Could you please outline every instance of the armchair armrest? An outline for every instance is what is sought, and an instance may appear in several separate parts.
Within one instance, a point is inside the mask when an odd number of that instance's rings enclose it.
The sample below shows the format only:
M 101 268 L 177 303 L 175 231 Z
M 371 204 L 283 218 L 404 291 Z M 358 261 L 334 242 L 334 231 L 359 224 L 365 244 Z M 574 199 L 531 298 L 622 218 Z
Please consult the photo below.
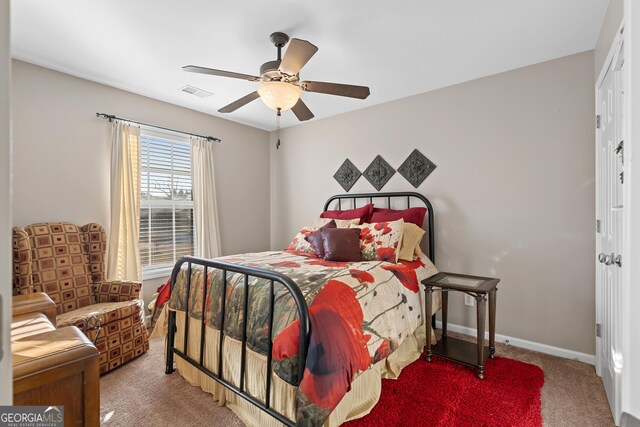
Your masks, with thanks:
M 129 281 L 107 281 L 95 286 L 95 293 L 97 302 L 118 302 L 135 300 L 140 298 L 142 286 L 141 282 Z
M 12 297 L 12 316 L 14 317 L 25 314 L 38 313 L 44 313 L 54 326 L 56 323 L 57 309 L 56 305 L 46 293 L 37 292 L 29 294 L 16 296 Z

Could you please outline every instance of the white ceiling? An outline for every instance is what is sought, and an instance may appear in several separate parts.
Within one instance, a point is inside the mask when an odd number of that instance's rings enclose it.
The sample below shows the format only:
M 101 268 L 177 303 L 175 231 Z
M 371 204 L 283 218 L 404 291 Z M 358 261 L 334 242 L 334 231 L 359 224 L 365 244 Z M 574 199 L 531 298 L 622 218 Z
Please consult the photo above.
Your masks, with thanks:
M 365 101 L 313 93 L 303 93 L 303 99 L 318 119 L 587 50 L 594 48 L 609 0 L 413 0 L 404 2 L 383 0 L 355 1 L 333 0 L 318 1 L 282 0 L 277 1 L 145 0 L 20 0 L 12 2 L 12 50 L 16 58 L 87 79 L 267 130 L 275 129 L 275 113 L 258 100 L 230 114 L 217 113 L 218 109 L 256 89 L 258 83 L 182 72 L 181 66 L 191 64 L 256 75 L 262 62 L 275 59 L 276 50 L 269 40 L 270 33 L 278 30 L 311 42 L 320 49 L 301 72 L 302 79 L 364 85 L 371 87 L 371 95 Z M 187 84 L 212 92 L 213 96 L 203 99 L 178 91 Z M 296 125 L 297 120 L 289 110 L 282 115 L 281 127 Z

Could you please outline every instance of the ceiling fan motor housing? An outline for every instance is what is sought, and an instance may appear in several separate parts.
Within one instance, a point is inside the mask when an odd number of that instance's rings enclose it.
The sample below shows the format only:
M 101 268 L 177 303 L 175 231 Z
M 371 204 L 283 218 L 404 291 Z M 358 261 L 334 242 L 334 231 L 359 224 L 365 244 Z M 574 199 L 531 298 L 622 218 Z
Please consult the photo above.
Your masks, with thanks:
M 282 73 L 279 69 L 281 61 L 279 59 L 274 61 L 269 61 L 263 64 L 260 68 L 260 80 L 265 81 L 281 81 L 296 84 L 299 80 L 299 75 L 290 76 Z
M 273 61 L 269 61 L 264 63 L 260 68 L 260 75 L 262 76 L 266 75 L 269 77 L 275 77 L 280 75 L 279 70 L 278 72 L 281 61 L 279 60 L 275 60 Z

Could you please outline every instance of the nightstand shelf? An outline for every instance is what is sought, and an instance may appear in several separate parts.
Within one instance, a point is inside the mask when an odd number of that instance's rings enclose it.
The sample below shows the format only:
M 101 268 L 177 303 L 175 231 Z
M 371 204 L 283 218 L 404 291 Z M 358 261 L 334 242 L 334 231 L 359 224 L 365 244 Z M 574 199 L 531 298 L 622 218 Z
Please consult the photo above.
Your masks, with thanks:
M 466 341 L 451 337 L 444 336 L 440 339 L 437 344 L 431 346 L 431 354 L 439 356 L 443 358 L 461 363 L 474 368 L 478 366 L 477 351 L 477 343 Z M 491 353 L 490 347 L 488 345 L 484 347 L 484 356 L 483 365 L 489 357 Z

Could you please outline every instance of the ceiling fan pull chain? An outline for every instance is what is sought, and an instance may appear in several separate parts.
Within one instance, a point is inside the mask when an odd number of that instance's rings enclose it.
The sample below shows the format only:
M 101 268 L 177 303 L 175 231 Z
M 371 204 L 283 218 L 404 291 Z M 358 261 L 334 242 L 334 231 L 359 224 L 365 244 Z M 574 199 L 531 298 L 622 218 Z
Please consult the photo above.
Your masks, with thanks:
M 280 149 L 279 148 L 281 144 L 280 139 L 280 125 L 281 109 L 279 109 L 277 110 L 276 121 L 276 134 L 277 138 L 276 149 Z

